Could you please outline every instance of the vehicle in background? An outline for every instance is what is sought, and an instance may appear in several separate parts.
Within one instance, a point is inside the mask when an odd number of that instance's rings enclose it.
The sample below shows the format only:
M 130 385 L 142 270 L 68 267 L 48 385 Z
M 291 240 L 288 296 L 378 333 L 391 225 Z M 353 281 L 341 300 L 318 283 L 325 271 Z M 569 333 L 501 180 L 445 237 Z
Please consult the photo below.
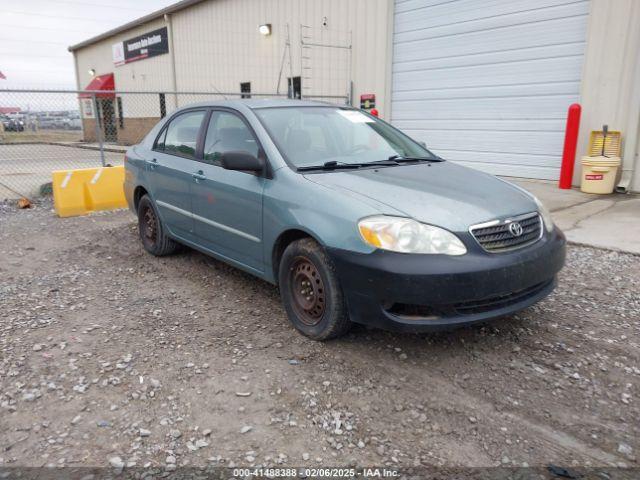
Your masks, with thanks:
M 82 128 L 82 124 L 81 119 L 79 115 L 71 115 L 61 119 L 56 125 L 65 130 L 78 130 Z
M 0 122 L 2 123 L 4 131 L 9 132 L 21 132 L 25 129 L 23 121 L 17 118 L 13 118 L 7 115 L 0 115 Z

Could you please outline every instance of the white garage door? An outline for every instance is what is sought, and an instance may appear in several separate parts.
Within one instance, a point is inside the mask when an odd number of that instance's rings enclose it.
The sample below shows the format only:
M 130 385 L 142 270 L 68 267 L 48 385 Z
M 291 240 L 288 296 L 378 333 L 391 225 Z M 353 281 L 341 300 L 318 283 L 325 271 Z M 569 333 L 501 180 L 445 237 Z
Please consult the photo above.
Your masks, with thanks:
M 392 122 L 414 138 L 425 141 L 430 148 L 445 158 L 495 174 L 547 179 L 558 179 L 567 109 L 570 104 L 578 101 L 590 0 L 395 0 L 395 17 L 392 92 Z

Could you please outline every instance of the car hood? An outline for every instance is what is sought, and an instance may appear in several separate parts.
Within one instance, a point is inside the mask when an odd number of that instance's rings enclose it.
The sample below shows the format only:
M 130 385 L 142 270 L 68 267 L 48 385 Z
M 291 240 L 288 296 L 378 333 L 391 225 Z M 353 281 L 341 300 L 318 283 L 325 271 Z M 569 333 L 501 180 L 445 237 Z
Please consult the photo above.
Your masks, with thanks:
M 535 211 L 537 207 L 531 197 L 518 188 L 493 176 L 449 162 L 425 163 L 356 170 L 342 170 L 304 175 L 308 180 L 332 189 L 352 192 L 376 201 L 390 207 L 389 211 L 383 211 L 379 213 L 394 214 L 402 213 L 421 222 L 440 226 L 449 230 L 459 232 L 468 230 L 469 226 L 497 219 Z

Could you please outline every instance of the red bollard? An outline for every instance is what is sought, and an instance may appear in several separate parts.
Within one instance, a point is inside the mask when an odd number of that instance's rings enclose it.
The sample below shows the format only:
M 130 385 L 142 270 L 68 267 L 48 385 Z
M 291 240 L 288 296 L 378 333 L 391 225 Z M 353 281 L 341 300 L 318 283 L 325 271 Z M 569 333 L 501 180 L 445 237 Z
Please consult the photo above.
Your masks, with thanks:
M 572 181 L 574 168 L 581 112 L 581 106 L 578 104 L 573 104 L 569 106 L 567 119 L 564 144 L 560 176 L 558 185 L 560 189 L 570 189 L 572 185 Z

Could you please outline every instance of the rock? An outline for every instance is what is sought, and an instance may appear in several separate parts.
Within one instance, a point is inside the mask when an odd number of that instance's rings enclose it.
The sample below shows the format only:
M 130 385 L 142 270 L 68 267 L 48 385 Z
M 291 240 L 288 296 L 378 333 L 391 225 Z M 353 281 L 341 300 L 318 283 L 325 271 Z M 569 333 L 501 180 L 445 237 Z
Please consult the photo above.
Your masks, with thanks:
M 147 429 L 141 428 L 140 427 L 139 433 L 140 437 L 148 437 L 151 435 L 151 431 Z
M 176 458 L 177 457 L 170 455 L 166 457 L 165 462 L 167 464 L 175 464 L 176 462 Z
M 195 442 L 195 447 L 198 449 L 203 448 L 208 446 L 209 444 L 208 442 L 202 439 L 200 439 Z
M 288 363 L 291 365 L 299 365 L 300 363 L 299 361 L 294 359 L 290 359 L 289 361 L 288 359 Z
M 212 432 L 212 430 L 210 429 L 205 429 L 202 431 L 202 435 L 206 437 L 210 436 Z
M 365 447 L 365 443 L 361 440 L 359 440 L 357 444 L 358 448 L 362 449 L 363 448 Z
M 633 452 L 633 450 L 631 446 L 625 443 L 619 443 L 617 451 L 620 453 L 626 456 L 632 456 Z
M 44 346 L 43 344 L 34 344 L 32 348 L 33 351 L 37 352 L 43 350 Z
M 408 356 L 404 353 L 402 353 L 399 355 L 399 359 L 402 360 L 407 360 Z
M 240 433 L 243 434 L 250 432 L 253 428 L 252 426 L 245 425 L 240 429 Z
M 109 459 L 109 463 L 115 470 L 117 474 L 119 474 L 123 471 L 125 464 L 123 460 L 118 456 L 114 456 Z
M 169 433 L 169 436 L 170 434 L 171 438 L 176 439 L 180 438 L 182 435 L 182 434 L 179 430 L 175 429 L 171 429 Z
M 249 397 L 251 394 L 251 392 L 235 392 L 236 396 L 241 397 Z
M 71 424 L 74 425 L 76 425 L 81 419 L 82 418 L 81 415 L 77 415 L 71 420 Z
M 152 378 L 151 377 L 150 382 L 151 386 L 156 389 L 158 389 L 162 387 L 161 383 L 159 380 Z
M 309 453 L 305 452 L 302 454 L 302 458 L 304 461 L 308 461 L 310 457 Z
M 471 422 L 469 423 L 477 423 L 477 418 L 472 416 L 471 416 L 467 419 Z

